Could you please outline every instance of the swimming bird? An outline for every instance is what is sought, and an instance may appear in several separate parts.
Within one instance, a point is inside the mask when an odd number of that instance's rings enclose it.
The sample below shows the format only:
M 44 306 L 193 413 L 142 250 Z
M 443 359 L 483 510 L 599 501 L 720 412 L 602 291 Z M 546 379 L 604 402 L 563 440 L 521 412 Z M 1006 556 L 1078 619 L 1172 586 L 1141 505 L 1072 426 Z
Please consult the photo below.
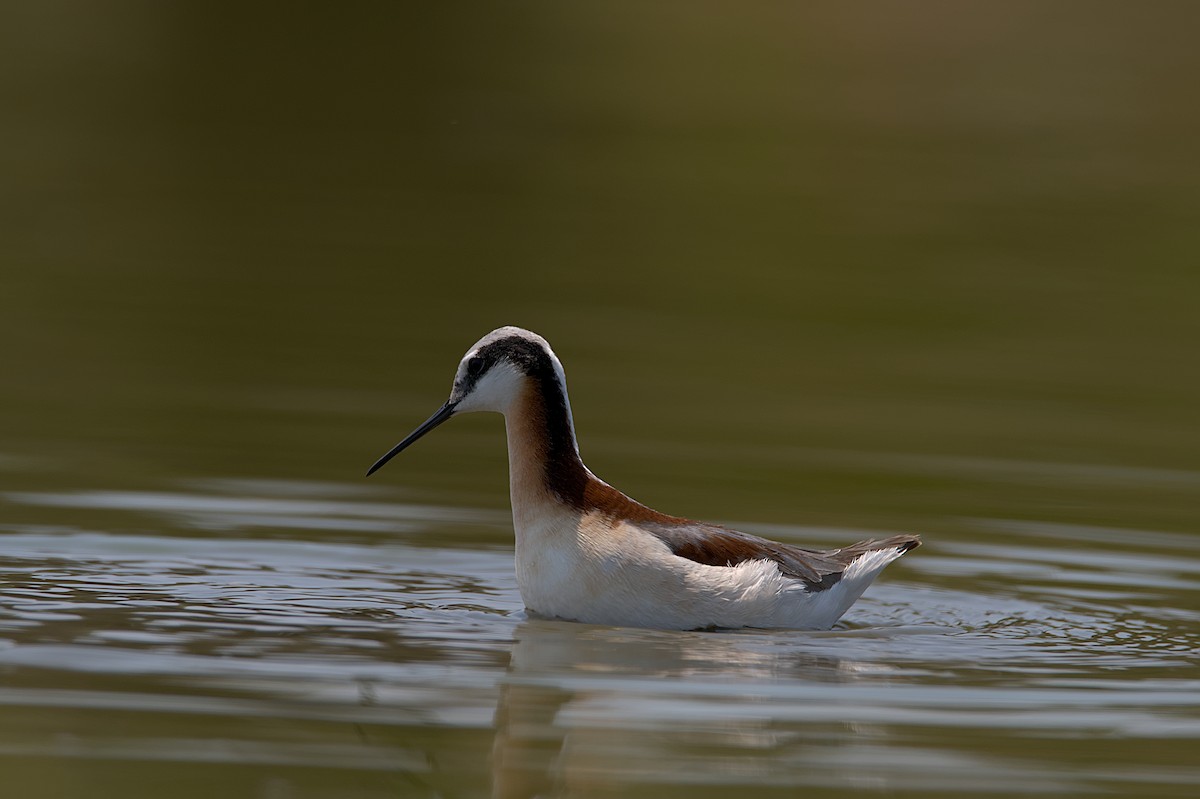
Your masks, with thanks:
M 666 629 L 755 628 L 828 629 L 862 594 L 886 565 L 921 543 L 916 535 L 897 535 L 825 551 L 785 544 L 715 525 L 658 512 L 628 497 L 593 474 L 580 458 L 563 366 L 544 337 L 511 325 L 492 331 L 472 346 L 459 363 L 448 400 L 428 419 L 382 457 L 367 472 L 368 477 L 425 434 L 459 413 L 487 411 L 503 413 L 507 434 L 517 582 L 525 606 L 536 615 L 595 624 Z

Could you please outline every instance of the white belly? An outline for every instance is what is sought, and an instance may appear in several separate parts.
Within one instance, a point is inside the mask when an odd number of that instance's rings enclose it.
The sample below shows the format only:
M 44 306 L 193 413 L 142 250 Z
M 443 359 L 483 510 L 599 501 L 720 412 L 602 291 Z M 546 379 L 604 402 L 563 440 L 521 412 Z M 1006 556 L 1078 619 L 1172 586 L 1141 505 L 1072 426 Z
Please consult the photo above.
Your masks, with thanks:
M 827 629 L 850 607 L 884 566 L 900 554 L 894 551 L 873 552 L 851 565 L 841 581 L 825 591 L 809 593 L 802 582 L 783 576 L 773 561 L 747 561 L 735 566 L 709 566 L 675 556 L 660 540 L 628 523 L 615 524 L 597 516 L 565 515 L 517 530 L 516 572 L 521 595 L 528 609 L 541 615 L 597 624 L 677 629 L 757 627 L 768 628 Z

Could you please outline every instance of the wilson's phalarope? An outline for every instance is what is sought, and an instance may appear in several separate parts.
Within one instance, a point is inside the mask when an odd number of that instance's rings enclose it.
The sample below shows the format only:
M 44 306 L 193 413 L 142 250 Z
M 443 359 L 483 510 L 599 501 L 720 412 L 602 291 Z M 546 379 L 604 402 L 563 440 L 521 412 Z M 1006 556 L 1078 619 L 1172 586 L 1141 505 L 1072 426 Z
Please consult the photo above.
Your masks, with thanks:
M 527 608 L 540 615 L 590 623 L 675 629 L 755 627 L 829 629 L 858 598 L 887 564 L 921 543 L 916 535 L 898 535 L 827 551 L 807 549 L 660 512 L 640 504 L 596 477 L 580 460 L 563 367 L 545 339 L 519 327 L 504 327 L 487 334 L 467 352 L 457 369 L 449 399 L 439 410 L 374 464 L 368 476 L 423 435 L 460 412 L 492 411 L 504 414 L 507 429 L 517 582 Z

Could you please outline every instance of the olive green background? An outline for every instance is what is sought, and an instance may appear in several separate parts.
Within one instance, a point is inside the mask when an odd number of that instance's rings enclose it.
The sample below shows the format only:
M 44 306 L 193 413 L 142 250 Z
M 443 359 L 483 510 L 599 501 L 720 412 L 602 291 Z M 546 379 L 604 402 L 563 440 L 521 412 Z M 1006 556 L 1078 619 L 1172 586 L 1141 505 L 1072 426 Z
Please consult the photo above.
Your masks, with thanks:
M 1200 56 L 1193 3 L 817 4 L 632 3 L 354 4 L 320 9 L 290 4 L 12 3 L 0 13 L 0 475 L 7 492 L 165 490 L 186 481 L 224 478 L 357 483 L 364 468 L 443 401 L 457 360 L 475 339 L 502 323 L 526 326 L 548 337 L 566 366 L 583 456 L 600 476 L 659 509 L 712 520 L 922 532 L 980 545 L 996 540 L 978 518 L 1129 529 L 1128 546 L 1155 553 L 1140 529 L 1195 536 L 1200 519 L 1200 213 Z M 505 511 L 506 459 L 497 418 L 458 418 L 371 479 L 378 498 Z M 424 545 L 507 548 L 512 534 L 500 525 Z M 1186 763 L 1196 743 L 1188 736 L 1153 741 L 1155 756 Z M 1162 606 L 1194 609 L 1194 586 L 1164 589 Z M 38 511 L 12 505 L 2 511 L 12 525 L 38 520 Z M 270 535 L 319 541 L 321 531 L 284 527 Z M 1064 769 L 1087 758 L 1063 748 Z

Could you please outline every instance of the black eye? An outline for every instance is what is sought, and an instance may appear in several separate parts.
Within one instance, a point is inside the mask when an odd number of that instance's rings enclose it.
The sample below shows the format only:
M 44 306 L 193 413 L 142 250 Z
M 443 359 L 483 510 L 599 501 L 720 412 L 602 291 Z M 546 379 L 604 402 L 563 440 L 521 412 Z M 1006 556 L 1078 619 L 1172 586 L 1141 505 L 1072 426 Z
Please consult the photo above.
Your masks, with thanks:
M 484 371 L 484 362 L 482 358 L 476 357 L 471 357 L 467 363 L 467 371 L 470 376 L 477 377 Z

